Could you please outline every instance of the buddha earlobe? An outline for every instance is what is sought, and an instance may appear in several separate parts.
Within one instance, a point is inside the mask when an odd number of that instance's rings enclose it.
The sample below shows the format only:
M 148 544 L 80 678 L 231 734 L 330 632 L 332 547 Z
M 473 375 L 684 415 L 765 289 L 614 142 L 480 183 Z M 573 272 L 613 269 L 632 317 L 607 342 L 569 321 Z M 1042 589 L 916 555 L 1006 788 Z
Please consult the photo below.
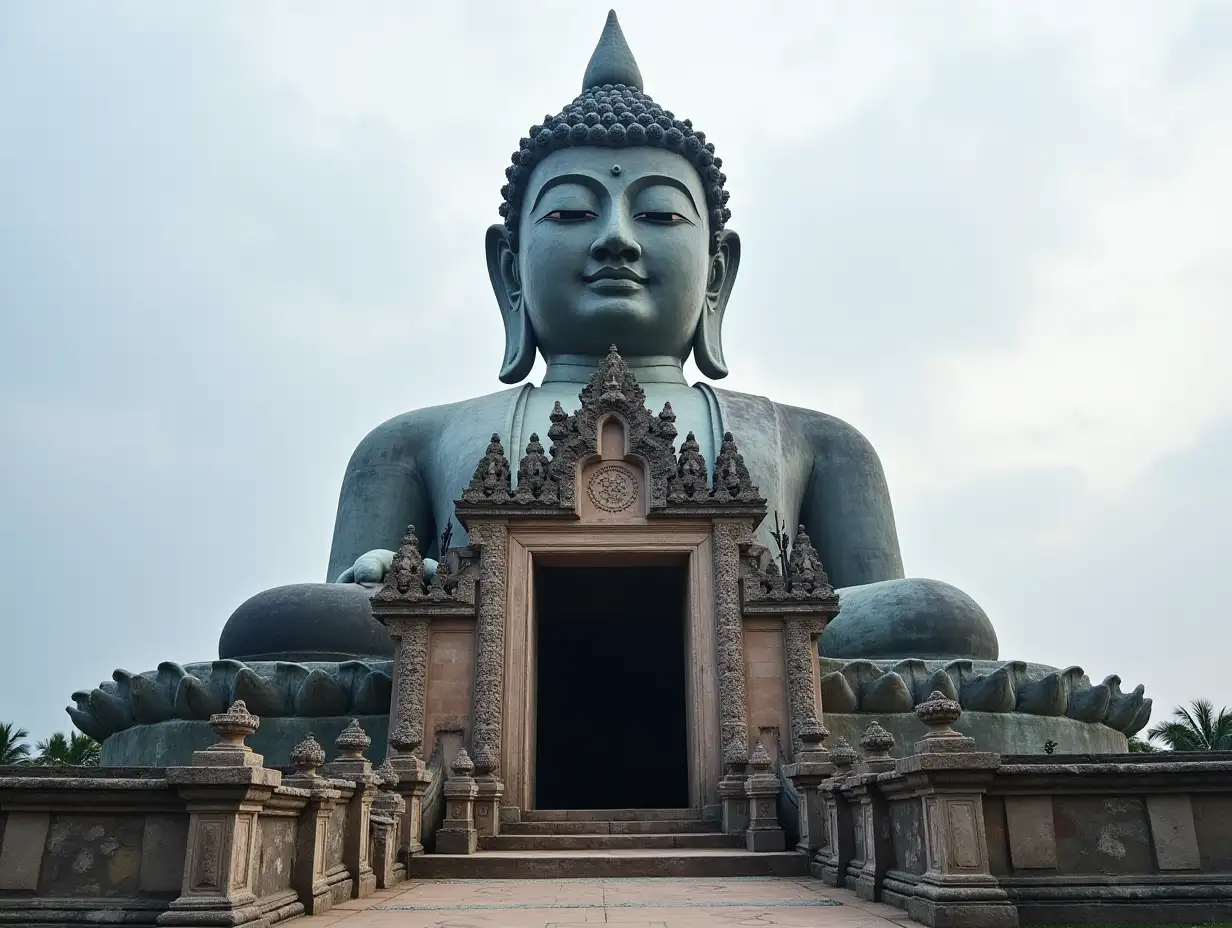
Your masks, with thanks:
M 490 280 L 501 314 L 505 331 L 505 351 L 499 377 L 502 382 L 511 384 L 520 382 L 529 374 L 535 359 L 536 349 L 533 328 L 523 303 L 517 255 L 510 244 L 507 230 L 503 224 L 494 224 L 486 232 L 485 247 Z
M 694 358 L 702 374 L 712 379 L 721 379 L 727 376 L 728 368 L 724 358 L 722 343 L 722 324 L 728 301 L 737 274 L 740 258 L 740 242 L 737 234 L 729 229 L 718 232 L 718 246 L 711 260 L 710 272 L 706 290 L 705 302 L 695 335 L 693 345 Z

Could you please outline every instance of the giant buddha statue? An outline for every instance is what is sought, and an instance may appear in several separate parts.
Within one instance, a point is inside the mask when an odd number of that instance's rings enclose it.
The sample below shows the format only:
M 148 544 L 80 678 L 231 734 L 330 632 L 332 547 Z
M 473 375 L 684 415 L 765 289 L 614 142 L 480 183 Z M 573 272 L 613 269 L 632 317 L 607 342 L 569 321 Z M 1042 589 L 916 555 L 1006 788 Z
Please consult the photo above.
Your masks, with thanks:
M 854 736 L 868 723 L 860 715 L 907 713 L 943 675 L 968 710 L 963 720 L 990 717 L 980 743 L 994 749 L 1034 751 L 1051 739 L 1069 750 L 1117 750 L 1148 720 L 1150 705 L 1140 689 L 1122 694 L 1115 676 L 1093 686 L 1081 671 L 999 659 L 998 638 L 986 613 L 965 593 L 940 581 L 905 577 L 886 476 L 874 448 L 856 428 L 826 413 L 685 380 L 684 364 L 691 356 L 704 376 L 716 382 L 728 375 L 722 329 L 741 263 L 742 241 L 732 226 L 723 163 L 708 135 L 649 97 L 637 63 L 612 12 L 584 75 L 581 94 L 530 128 L 506 166 L 499 222 L 485 232 L 487 270 L 506 338 L 498 376 L 509 388 L 452 404 L 406 412 L 376 427 L 355 449 L 343 478 L 326 584 L 298 584 L 260 593 L 237 610 L 223 631 L 218 661 L 197 665 L 168 664 L 141 676 L 119 672 L 109 685 L 77 694 L 73 720 L 96 736 L 109 737 L 103 753 L 114 764 L 167 755 L 169 738 L 133 734 L 130 729 L 198 720 L 224 696 L 264 694 L 264 716 L 342 718 L 350 711 L 377 716 L 388 693 L 389 641 L 368 611 L 368 597 L 383 581 L 407 525 L 413 523 L 429 557 L 439 557 L 443 532 L 455 546 L 466 543 L 453 506 L 491 440 L 513 450 L 533 445 L 568 411 L 610 347 L 616 345 L 655 410 L 669 403 L 690 450 L 713 464 L 725 433 L 732 432 L 770 510 L 807 533 L 840 597 L 841 609 L 820 640 L 826 725 L 844 734 L 840 716 L 851 715 Z M 547 364 L 540 384 L 524 383 L 538 354 Z M 758 530 L 761 543 L 774 547 L 774 523 L 767 520 Z

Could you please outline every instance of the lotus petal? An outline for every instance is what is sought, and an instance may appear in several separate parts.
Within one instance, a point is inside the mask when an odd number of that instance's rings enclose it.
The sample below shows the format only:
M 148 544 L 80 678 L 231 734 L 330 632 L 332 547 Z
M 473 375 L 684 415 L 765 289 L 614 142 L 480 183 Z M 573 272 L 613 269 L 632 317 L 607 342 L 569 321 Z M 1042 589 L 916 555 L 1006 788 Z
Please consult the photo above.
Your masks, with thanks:
M 1004 665 L 989 674 L 977 677 L 962 687 L 960 701 L 964 710 L 975 711 L 1007 713 L 1013 711 L 1017 701 L 1010 667 Z
M 1151 698 L 1146 698 L 1139 709 L 1138 714 L 1130 725 L 1123 729 L 1123 733 L 1128 737 L 1135 735 L 1145 727 L 1150 719 L 1152 704 Z
M 250 712 L 258 716 L 271 717 L 279 717 L 287 715 L 290 707 L 290 701 L 284 687 L 271 680 L 266 680 L 250 667 L 245 666 L 239 670 L 234 679 L 231 701 L 243 700 Z
M 131 707 L 128 701 L 105 691 L 99 687 L 91 691 L 88 703 L 89 711 L 101 726 L 112 732 L 121 731 L 130 727 L 134 724 L 134 720 Z
M 174 700 L 175 713 L 178 718 L 189 720 L 208 720 L 212 714 L 224 712 L 228 708 L 225 697 L 220 696 L 210 687 L 195 676 L 187 673 L 179 682 Z
M 1144 696 L 1144 688 L 1141 684 L 1128 694 L 1123 694 L 1120 689 L 1120 678 L 1114 675 L 1106 678 L 1104 682 L 1110 689 L 1110 702 L 1104 718 L 1104 724 L 1122 732 L 1134 722 L 1141 707 Z
M 346 714 L 350 701 L 349 695 L 330 674 L 318 667 L 312 670 L 304 680 L 297 692 L 294 701 L 294 715 L 316 717 Z
M 1111 696 L 1111 689 L 1105 684 L 1093 686 L 1088 685 L 1071 690 L 1069 696 L 1066 715 L 1078 721 L 1089 722 L 1095 722 L 1102 721 L 1107 711 Z
M 931 675 L 927 668 L 927 664 L 921 659 L 912 658 L 900 661 L 893 666 L 889 672 L 897 674 L 905 683 L 913 698 L 913 703 L 926 700 L 931 691 L 924 689 Z
M 66 707 L 66 710 L 74 724 L 80 731 L 101 743 L 114 732 L 101 724 L 95 717 L 88 712 L 78 708 Z
M 173 699 L 159 683 L 157 679 L 140 675 L 132 678 L 130 682 L 130 701 L 134 718 L 139 724 L 153 724 L 172 719 L 175 714 Z
M 940 691 L 950 699 L 958 700 L 959 691 L 954 681 L 944 669 L 938 669 L 928 676 L 922 689 L 923 696 L 916 695 L 916 704 L 927 700 L 933 691 Z
M 893 713 L 910 712 L 914 705 L 912 694 L 905 681 L 896 673 L 891 671 L 883 675 L 861 696 L 860 705 L 861 712 L 884 713 Z
M 855 713 L 858 707 L 857 695 L 841 671 L 833 671 L 822 676 L 819 682 L 819 687 L 823 712 L 840 714 Z
M 372 671 L 365 676 L 356 691 L 352 703 L 352 711 L 361 714 L 384 714 L 389 713 L 392 690 L 392 678 L 383 671 Z
M 1017 711 L 1042 716 L 1063 716 L 1068 703 L 1068 692 L 1065 680 L 1059 672 L 1053 672 L 1038 680 L 1024 683 L 1018 688 Z

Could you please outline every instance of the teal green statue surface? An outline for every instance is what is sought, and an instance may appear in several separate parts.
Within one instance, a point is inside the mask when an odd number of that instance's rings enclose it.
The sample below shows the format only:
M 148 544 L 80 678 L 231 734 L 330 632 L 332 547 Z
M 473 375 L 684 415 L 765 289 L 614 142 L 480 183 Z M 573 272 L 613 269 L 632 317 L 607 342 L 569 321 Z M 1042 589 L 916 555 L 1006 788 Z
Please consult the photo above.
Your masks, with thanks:
M 856 741 L 871 714 L 891 730 L 936 688 L 962 703 L 965 722 L 988 750 L 1035 752 L 1051 739 L 1071 751 L 1125 750 L 1125 736 L 1145 727 L 1152 707 L 1141 686 L 1124 694 L 1115 675 L 1093 685 L 1081 669 L 999 660 L 997 633 L 979 605 L 955 587 L 935 580 L 905 578 L 886 476 L 872 446 L 854 427 L 827 414 L 685 380 L 684 363 L 690 356 L 710 381 L 727 376 L 722 327 L 741 264 L 742 242 L 733 229 L 722 159 L 706 134 L 651 99 L 613 12 L 590 61 L 580 95 L 528 131 L 506 166 L 499 222 L 485 232 L 487 270 L 506 337 L 498 375 L 510 388 L 460 402 L 407 412 L 376 427 L 355 450 L 343 477 L 326 583 L 288 585 L 258 593 L 234 611 L 220 636 L 218 661 L 182 665 L 168 661 L 140 675 L 117 669 L 110 681 L 73 694 L 75 725 L 104 742 L 105 764 L 178 763 L 194 741 L 210 736 L 205 720 L 239 697 L 266 719 L 253 745 L 274 757 L 302 738 L 305 723 L 325 742 L 354 714 L 382 726 L 390 699 L 392 642 L 368 606 L 408 525 L 414 525 L 429 557 L 438 557 L 441 533 L 451 529 L 453 547 L 467 542 L 453 508 L 494 434 L 515 463 L 534 438 L 547 435 L 552 416 L 576 409 L 582 388 L 613 345 L 627 362 L 653 411 L 671 403 L 678 434 L 692 438 L 709 472 L 726 431 L 738 434 L 743 458 L 771 513 L 807 531 L 840 598 L 841 610 L 820 638 L 822 700 L 829 728 Z M 524 383 L 538 354 L 547 362 L 540 384 Z M 821 327 L 798 335 L 816 339 L 820 364 L 829 350 Z M 760 543 L 773 550 L 773 518 L 760 526 Z

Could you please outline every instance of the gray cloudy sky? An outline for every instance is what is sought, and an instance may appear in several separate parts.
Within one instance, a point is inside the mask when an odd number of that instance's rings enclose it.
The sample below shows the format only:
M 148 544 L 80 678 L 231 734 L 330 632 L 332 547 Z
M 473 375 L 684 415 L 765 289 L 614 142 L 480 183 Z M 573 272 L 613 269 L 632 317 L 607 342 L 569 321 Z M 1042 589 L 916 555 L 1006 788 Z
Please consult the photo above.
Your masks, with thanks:
M 1037 660 L 1145 684 L 1160 711 L 1198 695 L 1230 704 L 1227 525 L 1232 521 L 1232 238 L 1232 4 L 1221 2 L 669 3 L 628 1 L 618 10 L 652 96 L 705 130 L 724 157 L 744 259 L 727 321 L 728 387 L 838 414 L 860 428 L 879 449 L 891 482 L 908 574 L 949 580 L 976 596 L 996 622 L 1004 658 Z M 226 616 L 251 593 L 283 582 L 323 579 L 340 479 L 349 454 L 367 430 L 398 412 L 495 390 L 502 336 L 481 255 L 508 155 L 528 126 L 574 97 L 607 7 L 592 3 L 6 3 L 0 6 L 0 571 L 3 633 L 0 714 L 41 736 L 68 727 L 67 696 L 125 669 L 212 658 Z

